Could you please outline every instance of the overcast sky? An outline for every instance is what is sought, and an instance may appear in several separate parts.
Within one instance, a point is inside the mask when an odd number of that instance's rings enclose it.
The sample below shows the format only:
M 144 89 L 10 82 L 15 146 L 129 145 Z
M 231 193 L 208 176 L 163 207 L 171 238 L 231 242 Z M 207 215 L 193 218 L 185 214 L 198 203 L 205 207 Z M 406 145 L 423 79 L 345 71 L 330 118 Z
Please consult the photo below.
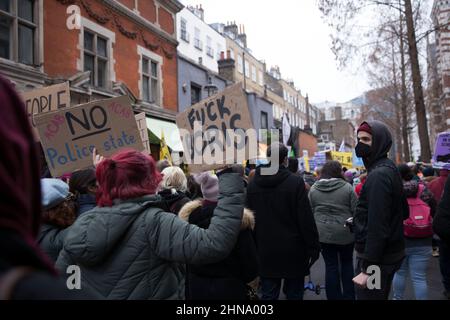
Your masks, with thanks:
M 312 102 L 332 101 L 337 102 L 345 102 L 360 95 L 369 88 L 363 75 L 352 74 L 348 71 L 339 71 L 333 54 L 330 48 L 331 41 L 329 28 L 323 21 L 315 0 L 197 0 L 180 0 L 185 5 L 197 5 L 201 4 L 205 11 L 205 19 L 207 23 L 234 21 L 238 24 L 244 24 L 247 37 L 248 45 L 255 57 L 261 60 L 265 60 L 268 68 L 273 65 L 280 65 L 282 77 L 286 79 L 293 79 L 297 87 L 301 90 L 303 95 L 308 94 Z

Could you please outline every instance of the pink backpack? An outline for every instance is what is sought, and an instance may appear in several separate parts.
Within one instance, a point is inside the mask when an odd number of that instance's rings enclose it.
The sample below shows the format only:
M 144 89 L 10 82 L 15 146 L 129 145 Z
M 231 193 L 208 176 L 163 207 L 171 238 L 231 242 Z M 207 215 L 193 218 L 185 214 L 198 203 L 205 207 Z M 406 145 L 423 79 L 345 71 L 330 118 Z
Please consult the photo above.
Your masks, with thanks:
M 416 198 L 407 198 L 410 213 L 408 219 L 404 220 L 404 236 L 411 238 L 425 238 L 433 236 L 432 224 L 433 220 L 431 214 L 431 210 L 429 206 L 423 201 L 419 198 L 424 190 L 424 186 L 420 183 Z

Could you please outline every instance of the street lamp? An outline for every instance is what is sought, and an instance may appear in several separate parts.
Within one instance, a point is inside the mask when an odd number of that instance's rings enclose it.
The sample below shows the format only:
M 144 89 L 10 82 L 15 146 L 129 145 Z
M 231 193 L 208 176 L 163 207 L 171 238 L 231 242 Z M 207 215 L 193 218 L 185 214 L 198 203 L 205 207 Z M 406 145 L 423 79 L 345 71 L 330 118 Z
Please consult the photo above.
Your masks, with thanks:
M 207 96 L 209 97 L 217 93 L 218 92 L 218 88 L 214 83 L 213 85 L 212 80 L 210 76 L 207 84 L 202 88 L 207 92 Z

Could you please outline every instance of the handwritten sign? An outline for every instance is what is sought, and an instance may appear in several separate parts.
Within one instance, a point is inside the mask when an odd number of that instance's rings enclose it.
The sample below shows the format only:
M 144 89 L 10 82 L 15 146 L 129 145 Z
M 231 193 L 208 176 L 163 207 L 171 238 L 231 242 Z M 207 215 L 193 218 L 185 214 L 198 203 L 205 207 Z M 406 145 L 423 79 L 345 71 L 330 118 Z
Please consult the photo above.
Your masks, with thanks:
M 194 105 L 178 115 L 176 119 L 176 123 L 180 130 L 181 139 L 183 143 L 185 161 L 189 166 L 190 172 L 197 172 L 216 169 L 222 167 L 226 164 L 239 163 L 250 158 L 257 158 L 258 146 L 256 131 L 254 131 L 248 108 L 247 97 L 240 84 L 236 84 L 213 96 Z M 200 134 L 200 143 L 198 138 Z
M 448 132 L 439 134 L 436 140 L 435 150 L 432 161 L 433 163 L 433 168 L 438 169 L 443 169 L 450 170 L 450 132 Z
M 331 156 L 332 160 L 334 160 L 340 162 L 343 167 L 347 167 L 349 169 L 353 167 L 353 154 L 350 152 L 339 152 L 331 151 Z
M 139 132 L 140 132 L 141 139 L 143 143 L 145 151 L 147 154 L 151 154 L 150 143 L 150 142 L 148 134 L 148 130 L 146 122 L 146 117 L 145 112 L 143 112 L 136 115 L 135 116 Z
M 132 148 L 140 151 L 144 150 L 132 108 L 128 97 L 124 96 L 116 98 L 101 100 L 70 108 L 35 115 L 34 118 L 50 172 L 55 177 L 78 169 L 82 169 L 92 165 L 92 152 L 95 147 L 101 155 L 109 156 L 124 148 Z
M 32 126 L 34 135 L 37 142 L 39 137 L 35 126 L 35 122 L 33 118 L 33 115 L 45 112 L 54 111 L 58 110 L 63 108 L 70 107 L 70 90 L 69 83 L 67 82 L 65 83 L 59 84 L 21 93 L 22 96 L 25 103 L 26 109 L 30 122 Z

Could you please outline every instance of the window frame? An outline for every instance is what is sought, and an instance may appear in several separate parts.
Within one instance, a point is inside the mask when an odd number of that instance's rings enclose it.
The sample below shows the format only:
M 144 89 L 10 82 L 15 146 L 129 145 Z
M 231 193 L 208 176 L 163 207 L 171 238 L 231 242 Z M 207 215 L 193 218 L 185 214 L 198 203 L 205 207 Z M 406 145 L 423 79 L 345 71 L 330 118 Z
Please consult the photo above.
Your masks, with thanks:
M 244 70 L 243 65 L 243 58 L 241 54 L 238 54 L 238 60 L 237 58 L 238 68 L 238 72 L 241 74 L 243 74 Z
M 202 86 L 196 83 L 191 81 L 190 84 L 190 98 L 191 106 L 201 101 L 202 99 Z M 193 101 L 193 94 L 192 96 L 193 89 L 194 89 L 198 90 L 199 96 L 198 101 Z
M 258 83 L 260 86 L 264 86 L 264 75 L 262 71 L 260 70 L 258 70 Z
M 83 62 L 84 60 L 83 69 L 85 71 L 89 71 L 85 69 L 86 61 L 86 55 L 90 56 L 94 58 L 94 70 L 93 79 L 91 78 L 89 83 L 93 88 L 108 89 L 109 87 L 110 61 L 111 57 L 111 53 L 109 52 L 110 40 L 109 38 L 90 29 L 85 27 L 83 34 Z M 106 68 L 104 73 L 103 86 L 99 86 L 99 71 L 98 73 L 99 60 L 105 63 Z M 98 40 L 99 38 L 105 41 L 106 43 L 105 47 L 106 51 L 106 57 L 102 56 L 98 53 Z M 92 50 L 86 49 L 84 42 L 86 37 L 86 33 L 93 34 L 93 39 Z
M 251 67 L 251 78 L 254 83 L 257 83 L 257 71 L 256 66 L 252 64 Z
M 187 30 L 187 20 L 183 18 L 181 18 L 180 21 L 180 38 L 184 41 L 188 43 L 190 43 L 190 39 L 189 34 Z M 183 29 L 183 25 L 184 23 L 184 27 Z
M 212 47 L 212 38 L 209 36 L 207 36 L 206 52 L 207 56 L 214 59 L 214 49 Z
M 142 55 L 140 63 L 141 63 L 141 67 L 142 95 L 142 100 L 149 103 L 158 104 L 160 101 L 160 83 L 161 79 L 160 74 L 160 67 L 159 62 L 145 55 Z M 148 78 L 148 91 L 149 95 L 147 100 L 144 94 L 144 78 Z M 153 81 L 156 81 L 156 87 L 157 89 L 155 94 L 152 89 L 153 87 Z M 144 70 L 144 61 L 148 61 L 148 70 Z M 153 64 L 157 65 L 156 66 L 156 76 L 153 75 Z
M 269 123 L 268 114 L 267 112 L 263 111 L 261 111 L 260 120 L 261 130 L 268 130 Z M 265 123 L 263 123 L 263 119 L 264 117 L 262 116 L 265 116 Z
M 41 23 L 40 18 L 40 0 L 32 0 L 32 21 L 19 17 L 19 0 L 10 0 L 10 12 L 0 10 L 0 17 L 2 17 L 10 20 L 9 25 L 10 32 L 9 37 L 9 52 L 8 57 L 0 57 L 0 59 L 4 59 L 25 65 L 35 67 L 39 67 L 40 56 L 39 45 L 41 39 L 40 34 Z M 20 60 L 20 43 L 19 34 L 20 26 L 32 29 L 33 35 L 32 34 L 33 42 L 31 45 L 32 55 L 32 59 L 31 64 Z
M 250 64 L 248 60 L 245 60 L 245 67 L 244 65 L 245 72 L 244 70 L 245 74 L 245 77 L 249 79 L 250 79 L 251 75 L 250 74 Z
M 197 50 L 202 51 L 203 51 L 203 44 L 200 38 L 201 38 L 201 30 L 197 28 L 195 28 L 194 46 Z

